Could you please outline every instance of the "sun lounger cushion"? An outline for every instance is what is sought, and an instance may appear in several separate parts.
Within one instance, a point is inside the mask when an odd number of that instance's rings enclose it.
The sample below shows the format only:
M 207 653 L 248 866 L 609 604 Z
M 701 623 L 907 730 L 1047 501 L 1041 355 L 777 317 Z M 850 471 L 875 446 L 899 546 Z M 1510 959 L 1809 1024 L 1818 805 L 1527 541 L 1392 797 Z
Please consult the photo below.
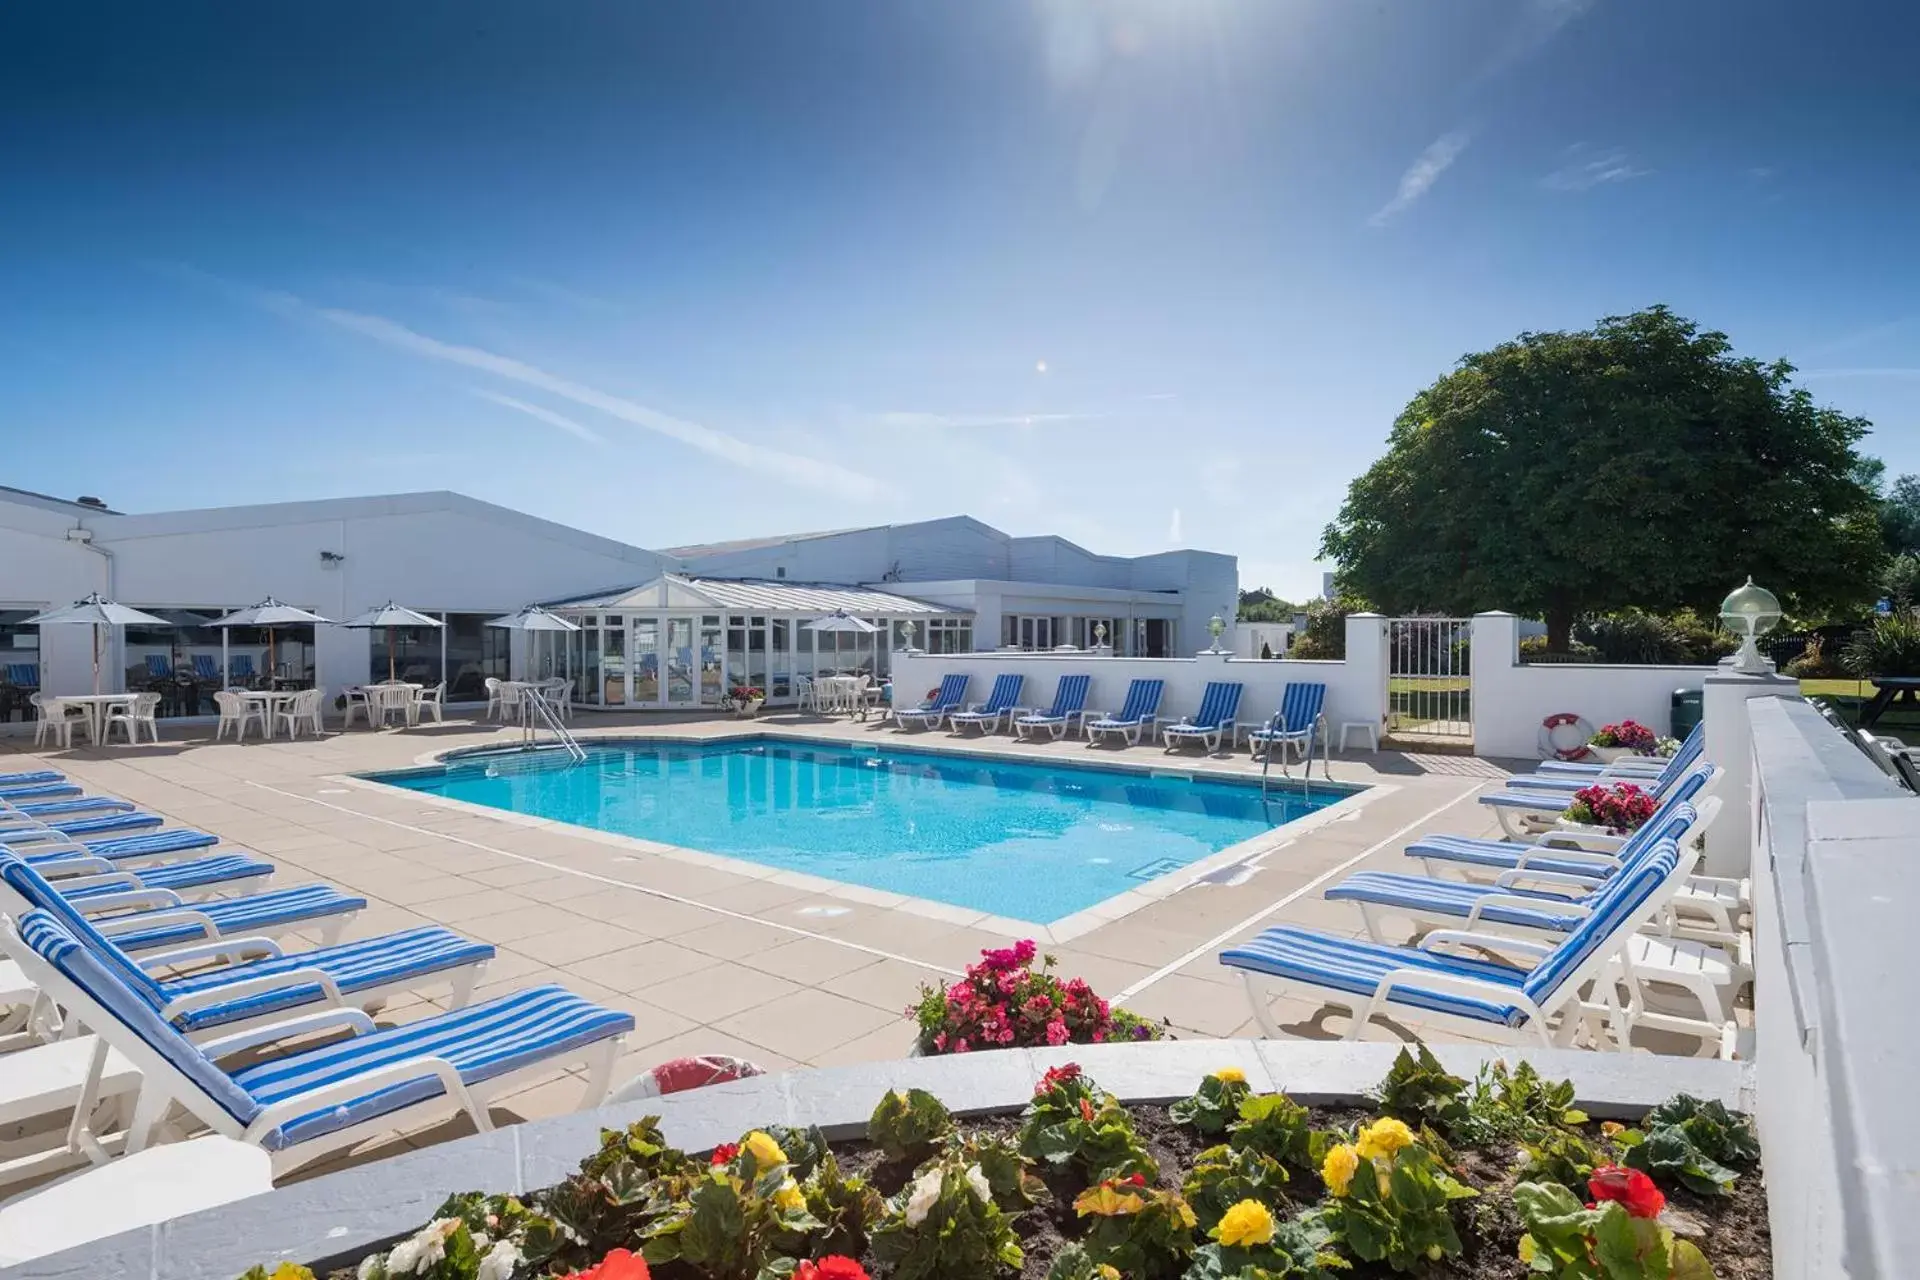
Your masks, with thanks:
M 542 986 L 491 1000 L 421 1022 L 377 1031 L 286 1058 L 275 1058 L 236 1072 L 232 1082 L 260 1107 L 407 1058 L 433 1056 L 449 1059 L 469 1084 L 511 1072 L 551 1057 L 634 1029 L 633 1016 L 597 1006 L 557 986 Z M 440 1081 L 430 1075 L 294 1118 L 265 1137 L 264 1146 L 275 1151 L 440 1094 Z
M 1554 857 L 1540 852 L 1540 847 L 1501 840 L 1442 835 L 1424 837 L 1408 845 L 1405 851 L 1408 856 L 1435 859 L 1502 870 L 1514 868 L 1522 856 L 1528 857 L 1528 868 L 1591 877 L 1611 875 L 1611 869 L 1593 861 Z
M 146 857 L 212 846 L 218 842 L 217 836 L 189 828 L 172 828 L 152 833 L 81 841 L 91 855 L 114 861 Z M 29 861 L 45 861 L 75 856 L 69 853 L 34 855 L 30 846 L 22 848 Z
M 215 855 L 161 865 L 140 868 L 136 875 L 144 887 L 182 891 L 269 877 L 277 870 L 271 862 L 243 853 Z M 64 896 L 77 901 L 96 894 L 124 892 L 125 885 L 106 885 L 90 889 L 63 890 Z M 30 865 L 41 866 L 40 860 L 29 859 Z
M 164 820 L 157 815 L 138 812 L 128 812 L 81 818 L 54 818 L 44 821 L 43 825 L 68 836 L 76 837 L 160 827 Z M 0 831 L 0 843 L 4 843 L 13 837 L 33 833 Z
M 1512 987 L 1517 995 L 1527 974 L 1523 969 L 1493 961 L 1434 954 L 1411 948 L 1369 942 L 1294 926 L 1278 926 L 1264 930 L 1252 940 L 1222 952 L 1221 963 L 1276 977 L 1298 980 L 1369 998 L 1387 973 L 1397 969 L 1424 969 L 1439 974 L 1460 975 Z M 1504 1025 L 1518 1025 L 1525 1019 L 1517 1003 L 1410 985 L 1395 987 L 1395 1000 L 1416 1007 Z
M 25 784 L 52 783 L 64 781 L 64 775 L 56 771 L 48 770 L 34 770 L 4 773 L 0 773 L 0 788 L 8 788 Z
M 42 781 L 14 784 L 0 783 L 0 800 L 15 802 L 32 797 L 54 797 L 77 796 L 82 794 L 82 788 L 77 785 L 61 781 L 43 780 Z M 24 778 L 32 775 L 15 775 Z
M 21 814 L 43 818 L 50 815 L 91 812 L 105 813 L 110 812 L 125 813 L 134 811 L 135 807 L 131 802 L 101 797 L 82 797 L 13 805 L 14 809 Z M 151 825 L 158 825 L 162 820 L 156 817 Z
M 240 898 L 192 904 L 189 909 L 210 919 L 223 936 L 241 936 L 266 928 L 277 928 L 307 920 L 317 920 L 367 907 L 366 899 L 346 895 L 328 885 L 308 884 Z M 205 937 L 203 925 L 192 920 L 175 920 L 143 928 L 113 932 L 112 940 L 126 950 L 142 950 L 169 944 L 195 942 Z M 103 924 L 115 923 L 113 916 L 95 922 Z
M 1566 932 L 1578 925 L 1584 915 L 1555 909 L 1555 904 L 1570 901 L 1565 896 L 1516 888 L 1497 889 L 1491 885 L 1385 872 L 1360 872 L 1324 892 L 1326 900 L 1351 901 L 1468 917 L 1478 900 L 1491 895 L 1539 898 L 1542 905 L 1534 909 L 1511 906 L 1493 906 L 1482 912 L 1480 920 L 1526 928 Z

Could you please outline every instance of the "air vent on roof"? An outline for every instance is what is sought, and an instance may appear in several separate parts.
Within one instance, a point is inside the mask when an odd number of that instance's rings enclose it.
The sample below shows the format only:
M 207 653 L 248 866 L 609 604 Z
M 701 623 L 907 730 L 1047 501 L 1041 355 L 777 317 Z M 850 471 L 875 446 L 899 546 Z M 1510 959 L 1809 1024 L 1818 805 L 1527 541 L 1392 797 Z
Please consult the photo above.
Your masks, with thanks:
M 104 510 L 108 509 L 107 504 L 99 497 L 84 495 L 76 499 L 76 504 Z

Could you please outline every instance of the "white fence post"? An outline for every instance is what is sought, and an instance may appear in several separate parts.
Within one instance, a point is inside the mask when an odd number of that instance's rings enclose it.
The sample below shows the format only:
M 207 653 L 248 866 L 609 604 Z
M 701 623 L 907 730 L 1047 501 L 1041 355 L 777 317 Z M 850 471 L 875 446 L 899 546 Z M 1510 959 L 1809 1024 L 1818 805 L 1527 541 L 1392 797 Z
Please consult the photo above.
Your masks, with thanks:
M 1339 718 L 1342 723 L 1367 721 L 1375 725 L 1376 734 L 1384 734 L 1387 728 L 1389 664 L 1386 617 L 1377 613 L 1361 612 L 1348 615 L 1345 620 L 1346 660 L 1349 670 L 1355 673 L 1353 688 L 1359 703 L 1342 710 Z M 1334 731 L 1338 735 L 1339 725 L 1333 725 Z
M 1506 611 L 1485 611 L 1471 618 L 1471 647 L 1469 667 L 1470 706 L 1476 750 L 1483 754 L 1517 755 L 1512 733 L 1496 730 L 1487 718 L 1510 694 L 1518 661 L 1520 618 Z
M 1753 807 L 1751 726 L 1747 702 L 1755 697 L 1798 697 L 1798 680 L 1772 673 L 1750 674 L 1723 668 L 1706 676 L 1703 684 L 1704 756 L 1726 772 L 1717 789 L 1723 798 L 1723 811 L 1707 833 L 1705 856 L 1700 870 L 1707 875 L 1743 878 L 1751 873 L 1755 832 Z

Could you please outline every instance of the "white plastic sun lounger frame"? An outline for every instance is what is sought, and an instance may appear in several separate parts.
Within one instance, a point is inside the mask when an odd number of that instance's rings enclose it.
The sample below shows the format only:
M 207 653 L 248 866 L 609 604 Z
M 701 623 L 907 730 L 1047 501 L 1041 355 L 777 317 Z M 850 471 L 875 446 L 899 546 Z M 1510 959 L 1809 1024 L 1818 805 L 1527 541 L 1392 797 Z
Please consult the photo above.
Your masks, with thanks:
M 1598 946 L 1555 987 L 1550 1000 L 1538 1003 L 1513 988 L 1415 966 L 1384 973 L 1371 996 L 1365 998 L 1306 980 L 1239 969 L 1261 1035 L 1275 1039 L 1292 1039 L 1275 1020 L 1270 1001 L 1291 991 L 1347 1014 L 1350 1024 L 1341 1039 L 1359 1040 L 1377 1017 L 1389 1017 L 1400 1008 L 1391 997 L 1395 986 L 1402 983 L 1433 989 L 1451 989 L 1470 998 L 1492 998 L 1515 1004 L 1527 1017 L 1520 1027 L 1424 1008 L 1411 1010 L 1422 1020 L 1436 1020 L 1473 1037 L 1491 1035 L 1513 1044 L 1534 1043 L 1547 1048 L 1576 1047 L 1575 1036 L 1584 1025 L 1593 1044 L 1620 1052 L 1630 1052 L 1632 1031 L 1647 1016 L 1627 943 L 1661 912 L 1684 879 L 1688 861 L 1683 857 L 1645 899 L 1626 913 Z M 1431 952 L 1455 946 L 1542 961 L 1556 949 L 1552 943 L 1460 928 L 1427 932 L 1414 949 Z M 1597 1003 L 1582 995 L 1589 987 L 1602 997 Z M 1624 1005 L 1618 997 L 1623 985 L 1629 995 Z

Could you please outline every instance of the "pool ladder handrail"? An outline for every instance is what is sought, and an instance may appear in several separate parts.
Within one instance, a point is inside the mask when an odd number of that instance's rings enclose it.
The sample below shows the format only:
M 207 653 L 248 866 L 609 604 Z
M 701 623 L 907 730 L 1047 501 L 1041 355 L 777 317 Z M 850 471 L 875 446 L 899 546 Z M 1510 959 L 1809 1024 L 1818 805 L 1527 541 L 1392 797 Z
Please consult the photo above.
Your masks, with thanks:
M 1330 783 L 1330 744 L 1325 714 L 1316 717 L 1316 736 L 1319 740 L 1322 748 L 1323 776 Z M 1261 789 L 1263 800 L 1266 795 L 1272 756 L 1278 744 L 1270 741 L 1267 750 L 1262 757 Z M 1266 731 L 1271 734 L 1282 732 L 1286 727 L 1281 713 L 1276 711 L 1268 722 Z M 1302 779 L 1303 789 L 1310 787 L 1311 771 L 1311 748 L 1305 758 Z M 1283 754 L 1283 778 L 1291 779 L 1290 766 Z
M 522 715 L 523 743 L 530 749 L 537 747 L 539 730 L 542 725 L 551 731 L 575 764 L 584 763 L 588 755 L 558 718 L 543 691 L 537 688 L 523 690 L 522 697 L 523 706 L 530 710 Z

